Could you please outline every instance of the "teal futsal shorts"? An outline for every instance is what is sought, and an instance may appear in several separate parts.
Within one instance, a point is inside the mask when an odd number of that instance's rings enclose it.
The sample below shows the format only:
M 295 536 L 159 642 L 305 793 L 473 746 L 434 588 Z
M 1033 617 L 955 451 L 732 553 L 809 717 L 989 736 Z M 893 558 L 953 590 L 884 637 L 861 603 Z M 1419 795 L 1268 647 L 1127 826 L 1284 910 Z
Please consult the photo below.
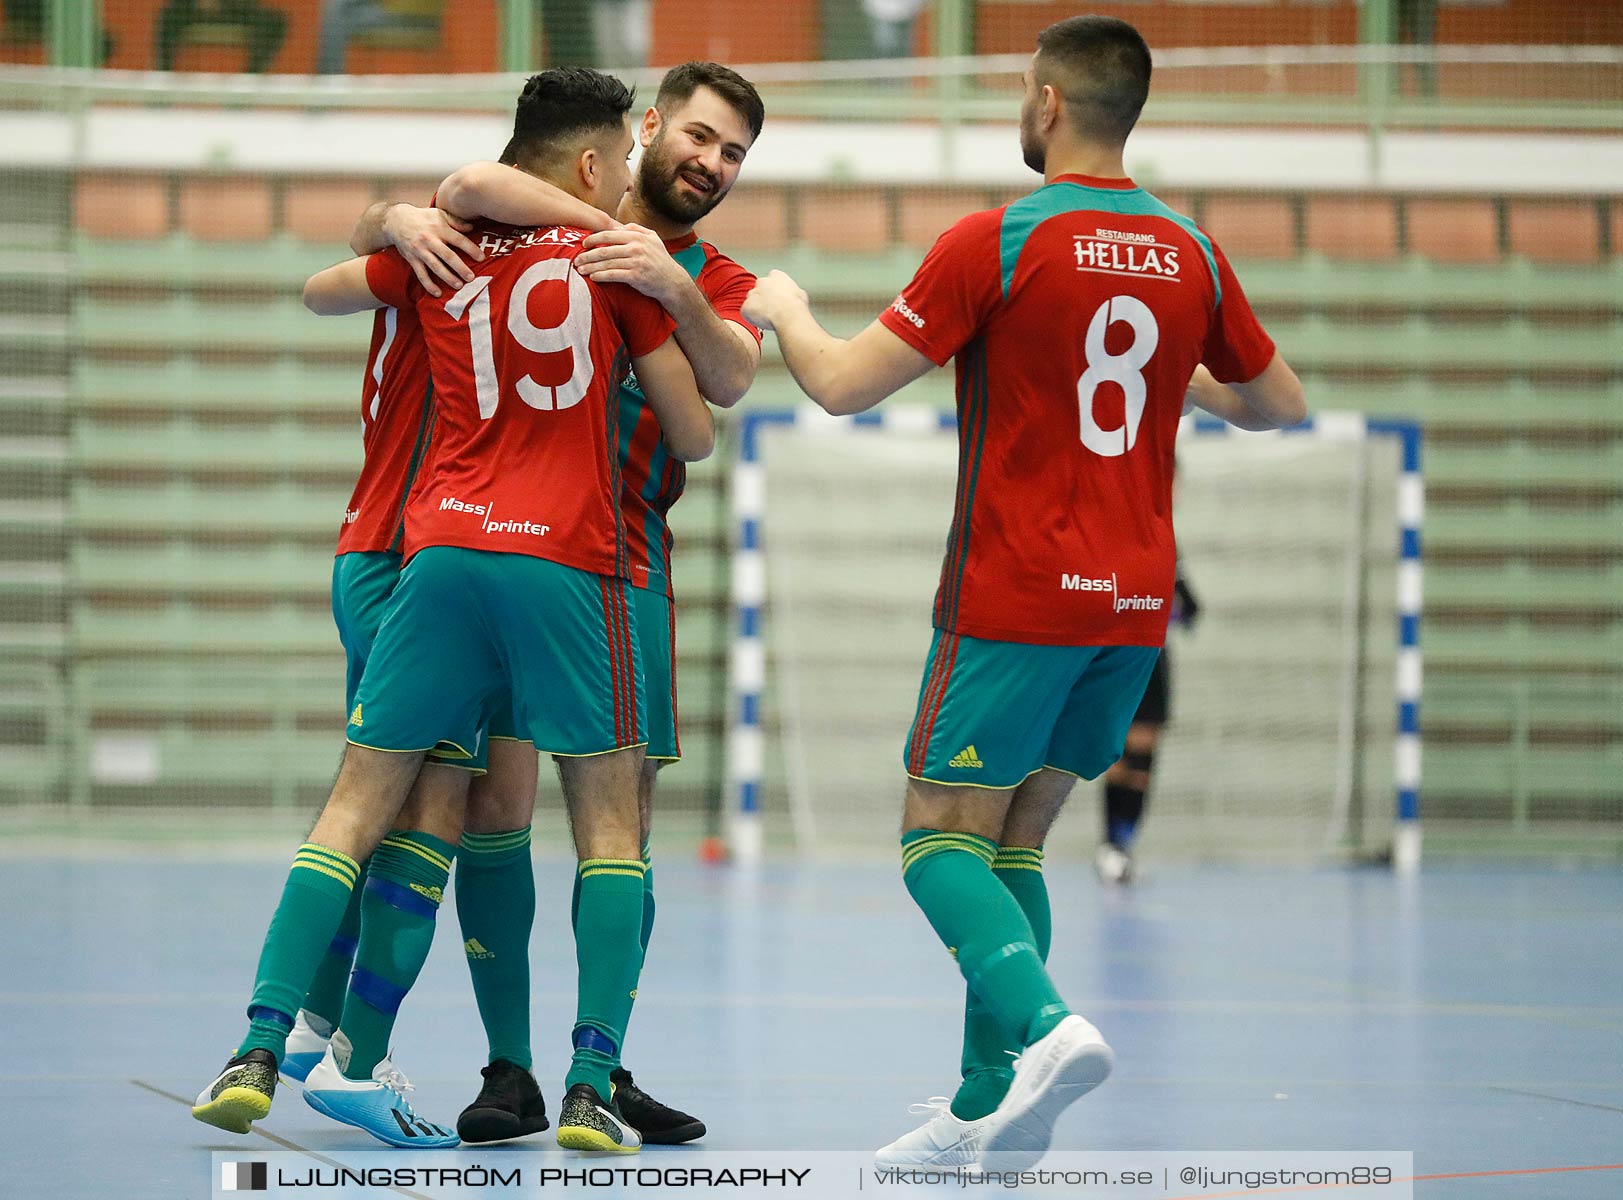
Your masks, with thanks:
M 948 785 L 1013 788 L 1045 765 L 1089 780 L 1098 777 L 1121 756 L 1128 730 L 1160 653 L 1160 647 L 1114 646 L 1058 646 L 992 641 L 938 631 L 934 633 L 915 716 L 903 756 L 909 776 L 918 780 Z
M 335 558 L 332 582 L 332 610 L 346 658 L 346 713 L 354 713 L 357 693 L 389 600 L 400 578 L 402 558 L 397 552 L 350 552 Z M 483 773 L 487 767 L 488 740 L 495 739 L 516 740 L 510 699 L 505 693 L 490 702 L 480 734 L 476 735 L 477 748 L 465 758 L 431 756 L 431 761 Z
M 408 563 L 390 597 L 351 710 L 348 737 L 352 744 L 389 752 L 427 751 L 465 765 L 486 746 L 485 724 L 498 720 L 504 696 L 511 699 L 512 735 L 556 756 L 588 756 L 645 744 L 646 709 L 630 583 L 526 555 L 435 546 L 419 551 Z
M 648 759 L 666 762 L 678 761 L 681 755 L 677 723 L 674 605 L 668 595 L 645 588 L 632 588 L 646 689 Z

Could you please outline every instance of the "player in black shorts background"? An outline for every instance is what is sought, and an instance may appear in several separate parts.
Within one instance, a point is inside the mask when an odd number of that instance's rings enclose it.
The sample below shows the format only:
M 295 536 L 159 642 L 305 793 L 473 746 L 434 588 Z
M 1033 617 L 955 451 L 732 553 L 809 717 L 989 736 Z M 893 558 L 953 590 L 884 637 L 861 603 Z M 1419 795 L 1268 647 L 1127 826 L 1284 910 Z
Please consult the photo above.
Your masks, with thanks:
M 1131 849 L 1144 813 L 1156 753 L 1164 726 L 1170 719 L 1171 672 L 1170 647 L 1163 647 L 1129 730 L 1123 755 L 1105 774 L 1104 839 L 1096 853 L 1095 866 L 1101 881 L 1114 884 L 1131 883 L 1137 870 Z M 1200 609 L 1179 563 L 1171 621 L 1192 632 Z

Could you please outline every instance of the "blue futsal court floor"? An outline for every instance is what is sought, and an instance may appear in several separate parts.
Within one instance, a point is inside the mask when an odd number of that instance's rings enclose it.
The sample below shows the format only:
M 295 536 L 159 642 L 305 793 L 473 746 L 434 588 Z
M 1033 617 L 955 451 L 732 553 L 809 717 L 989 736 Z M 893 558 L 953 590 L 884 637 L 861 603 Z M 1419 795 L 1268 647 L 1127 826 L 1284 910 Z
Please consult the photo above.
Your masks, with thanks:
M 1050 860 L 1055 975 L 1069 1002 L 1103 1029 L 1118 1055 L 1116 1075 L 1061 1120 L 1056 1149 L 1132 1151 L 1412 1150 L 1424 1200 L 1599 1200 L 1623 1193 L 1623 872 L 1433 867 L 1411 882 L 1372 869 L 1266 870 L 1164 866 L 1133 891 L 1104 891 L 1083 863 Z M 260 941 L 295 842 L 286 851 L 239 860 L 162 855 L 8 857 L 0 929 L 0 1196 L 34 1199 L 209 1197 L 211 1151 L 374 1149 L 366 1135 L 326 1121 L 285 1088 L 260 1135 L 236 1139 L 193 1122 L 185 1108 L 237 1040 Z M 708 868 L 674 852 L 656 858 L 658 921 L 626 1048 L 626 1061 L 648 1091 L 707 1120 L 712 1149 L 868 1151 L 917 1124 L 908 1103 L 951 1091 L 956 1079 L 962 985 L 889 863 Z M 448 900 L 433 955 L 397 1027 L 396 1060 L 415 1081 L 418 1111 L 448 1124 L 475 1093 L 484 1046 Z M 573 948 L 567 922 L 570 863 L 537 859 L 540 913 L 533 948 L 536 1069 L 551 1111 L 556 1112 L 573 1008 Z M 532 1147 L 564 1158 L 544 1133 Z

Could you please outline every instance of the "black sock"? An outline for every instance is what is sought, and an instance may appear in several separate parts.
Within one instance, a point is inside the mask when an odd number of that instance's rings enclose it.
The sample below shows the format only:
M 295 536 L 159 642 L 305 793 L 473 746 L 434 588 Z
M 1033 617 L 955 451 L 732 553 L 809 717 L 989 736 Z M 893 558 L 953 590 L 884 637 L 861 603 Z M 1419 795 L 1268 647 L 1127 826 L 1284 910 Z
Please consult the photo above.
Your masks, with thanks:
M 1106 840 L 1125 850 L 1130 846 L 1143 813 L 1146 794 L 1141 790 L 1117 783 L 1107 783 L 1105 802 L 1105 832 Z

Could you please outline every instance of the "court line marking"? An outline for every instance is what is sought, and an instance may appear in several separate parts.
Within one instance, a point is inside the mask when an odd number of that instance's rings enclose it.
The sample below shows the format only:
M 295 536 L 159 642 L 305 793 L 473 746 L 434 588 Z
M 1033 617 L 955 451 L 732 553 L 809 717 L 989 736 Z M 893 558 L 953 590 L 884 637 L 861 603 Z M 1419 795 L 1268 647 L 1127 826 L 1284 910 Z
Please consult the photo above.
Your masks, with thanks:
M 1538 1168 L 1515 1169 L 1492 1171 L 1419 1175 L 1412 1177 L 1414 1182 L 1472 1178 L 1539 1175 L 1548 1174 L 1623 1170 L 1623 1163 L 1610 1164 L 1586 1165 Z
M 1623 1114 L 1623 1107 L 1579 1100 L 1501 1085 L 1493 1085 L 1492 1089 L 1510 1094 L 1610 1112 Z
M 285 1149 L 301 1153 L 315 1160 L 340 1170 L 348 1169 L 343 1163 L 312 1149 L 252 1125 L 249 1131 Z M 141 1080 L 132 1078 L 127 1081 L 137 1087 L 163 1098 L 181 1104 L 189 1110 L 192 1106 L 191 1101 Z M 387 1190 L 414 1200 L 435 1200 L 432 1197 L 394 1185 L 388 1185 Z

